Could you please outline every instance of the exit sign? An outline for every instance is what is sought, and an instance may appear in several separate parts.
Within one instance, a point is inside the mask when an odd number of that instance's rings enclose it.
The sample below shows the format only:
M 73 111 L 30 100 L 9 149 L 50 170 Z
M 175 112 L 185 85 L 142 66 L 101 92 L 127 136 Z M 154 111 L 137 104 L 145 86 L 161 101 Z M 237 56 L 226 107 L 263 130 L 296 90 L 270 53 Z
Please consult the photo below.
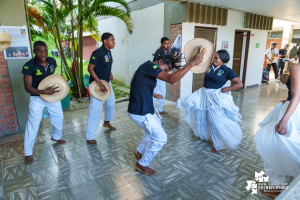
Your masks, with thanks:
M 256 35 L 252 34 L 251 33 L 251 37 L 254 37 Z
M 261 43 L 256 43 L 256 48 L 259 48 L 260 44 Z

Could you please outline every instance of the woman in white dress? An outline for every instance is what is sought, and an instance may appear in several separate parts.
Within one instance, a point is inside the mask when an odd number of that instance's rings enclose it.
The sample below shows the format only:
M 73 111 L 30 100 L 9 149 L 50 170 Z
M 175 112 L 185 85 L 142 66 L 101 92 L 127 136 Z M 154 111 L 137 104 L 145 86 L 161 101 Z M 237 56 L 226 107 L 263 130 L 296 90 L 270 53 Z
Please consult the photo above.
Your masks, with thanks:
M 194 132 L 195 136 L 200 137 L 201 140 L 212 141 L 214 146 L 211 150 L 212 153 L 217 153 L 220 149 L 230 148 L 232 149 L 238 146 L 242 138 L 242 132 L 238 122 L 240 122 L 241 115 L 239 113 L 239 108 L 234 103 L 230 92 L 242 88 L 243 84 L 233 70 L 225 65 L 230 59 L 229 53 L 225 50 L 220 50 L 215 53 L 212 65 L 208 69 L 204 78 L 204 87 L 194 92 L 191 96 L 180 98 L 177 102 L 177 107 L 186 109 L 187 113 L 185 118 Z M 225 84 L 229 79 L 231 82 L 231 86 L 226 88 Z
M 255 139 L 256 148 L 264 161 L 264 170 L 266 175 L 269 176 L 269 181 L 275 183 L 290 183 L 294 178 L 300 174 L 300 97 L 300 64 L 291 66 L 290 71 L 290 76 L 286 84 L 289 90 L 287 100 L 282 101 L 278 104 L 273 109 L 259 125 L 260 127 L 256 134 Z M 260 191 L 268 196 L 276 197 L 279 193 L 275 193 Z

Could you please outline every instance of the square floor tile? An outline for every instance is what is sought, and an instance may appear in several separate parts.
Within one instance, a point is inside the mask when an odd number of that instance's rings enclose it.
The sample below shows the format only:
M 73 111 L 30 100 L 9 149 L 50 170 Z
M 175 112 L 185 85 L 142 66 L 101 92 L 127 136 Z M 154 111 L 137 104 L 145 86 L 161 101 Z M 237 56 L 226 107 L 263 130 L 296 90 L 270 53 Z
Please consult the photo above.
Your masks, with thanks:
M 91 181 L 95 179 L 94 178 L 87 168 L 83 168 L 75 171 L 73 171 L 69 174 L 65 176 L 64 177 L 66 182 L 70 189 L 71 188 L 72 188 L 80 185 Z
M 218 184 L 214 185 L 206 190 L 214 196 L 221 200 L 236 199 L 240 199 L 244 197 L 244 194 L 239 190 L 233 186 L 226 182 L 222 181 L 221 180 Z
M 187 178 L 193 182 L 193 183 L 197 185 L 202 189 L 206 189 L 218 183 L 220 179 L 219 177 L 209 172 L 204 169 L 200 169 L 199 171 L 193 173 L 189 176 Z
M 170 189 L 165 189 L 154 194 L 150 196 L 145 198 L 147 200 L 181 200 L 182 198 L 180 197 L 169 188 Z
M 130 183 L 136 188 L 138 192 L 144 196 L 149 196 L 165 188 L 155 177 L 151 176 L 147 176 L 142 178 L 137 178 L 131 181 Z
M 84 184 L 70 189 L 74 198 L 77 200 L 109 200 L 108 196 L 105 193 L 102 189 L 99 183 L 95 180 L 94 180 Z
M 128 184 L 118 189 L 113 191 L 108 194 L 110 199 L 113 200 L 139 200 L 143 198 L 143 196 L 130 184 Z
M 43 184 L 48 183 L 46 182 L 52 181 L 61 177 L 62 177 L 62 175 L 59 170 L 58 166 L 54 166 L 52 167 L 46 168 L 39 171 L 36 171 L 32 173 L 32 177 L 36 185 Z
M 15 179 L 18 179 L 28 175 L 31 173 L 31 166 L 27 164 L 23 163 L 23 164 L 16 165 L 11 167 L 3 168 L 2 172 L 3 180 L 3 181 L 7 181 Z
M 181 179 L 184 175 L 179 172 L 175 169 L 171 167 L 167 167 L 159 171 L 154 175 L 153 176 L 159 180 L 164 186 L 169 186 L 175 182 L 176 182 Z
M 97 180 L 101 187 L 107 194 L 112 191 L 117 189 L 129 183 L 121 174 L 122 173 L 113 172 L 113 173 L 102 176 L 98 179 Z
M 170 187 L 176 194 L 184 199 L 193 199 L 199 194 L 203 192 L 204 191 L 200 189 L 198 185 L 194 184 L 194 183 L 187 179 L 182 179 L 170 186 Z
M 15 191 L 11 193 L 7 194 L 4 195 L 4 199 L 17 199 L 24 200 L 22 199 L 38 200 L 38 198 L 35 187 L 29 187 L 27 188 L 22 188 Z
M 63 178 L 58 178 L 60 179 L 55 179 L 52 181 L 48 182 L 44 184 L 38 184 L 36 188 L 39 199 L 45 199 L 52 198 L 53 196 L 61 194 L 62 192 L 67 190 L 68 188 L 67 184 L 66 183 Z

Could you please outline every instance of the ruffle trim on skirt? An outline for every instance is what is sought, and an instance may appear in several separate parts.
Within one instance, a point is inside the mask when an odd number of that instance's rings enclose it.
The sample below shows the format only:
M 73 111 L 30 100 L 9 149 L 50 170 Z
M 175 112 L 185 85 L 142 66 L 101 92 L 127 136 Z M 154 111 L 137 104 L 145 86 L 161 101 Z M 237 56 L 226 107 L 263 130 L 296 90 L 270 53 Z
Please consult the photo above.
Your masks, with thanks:
M 191 96 L 180 98 L 177 102 L 177 107 L 180 108 L 186 109 L 187 113 L 185 118 L 194 132 L 195 136 L 199 137 L 203 140 L 212 140 L 217 151 L 226 148 L 234 148 L 238 146 L 242 138 L 242 132 L 237 122 L 240 122 L 241 116 L 239 113 L 239 108 L 234 104 L 233 99 L 230 93 L 229 94 L 221 92 L 221 89 L 210 89 L 202 88 L 190 95 Z
M 259 153 L 264 161 L 264 169 L 267 176 L 269 176 L 269 181 L 273 182 L 284 183 L 290 183 L 294 178 L 300 174 L 300 103 L 297 108 L 287 123 L 287 134 L 283 136 L 275 132 L 275 127 L 277 123 L 281 120 L 287 109 L 289 102 L 277 104 L 269 114 L 265 118 L 259 125 L 261 128 L 258 130 L 254 139 L 255 140 L 256 148 Z

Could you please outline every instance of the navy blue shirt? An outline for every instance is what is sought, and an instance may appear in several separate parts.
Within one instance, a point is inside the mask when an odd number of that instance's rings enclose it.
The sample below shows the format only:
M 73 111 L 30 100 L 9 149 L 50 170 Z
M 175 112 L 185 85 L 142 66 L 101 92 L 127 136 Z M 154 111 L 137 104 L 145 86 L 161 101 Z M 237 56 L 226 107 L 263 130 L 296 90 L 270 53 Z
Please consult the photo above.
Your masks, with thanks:
M 110 77 L 113 60 L 112 56 L 111 51 L 107 49 L 103 44 L 102 46 L 94 51 L 91 56 L 89 63 L 95 65 L 94 70 L 96 74 L 99 79 L 104 80 L 108 82 L 110 81 Z M 90 82 L 91 84 L 94 80 L 92 76 L 90 76 L 89 84 Z
M 130 96 L 128 110 L 129 113 L 139 115 L 154 114 L 153 97 L 153 93 L 154 89 L 156 86 L 156 78 L 159 73 L 162 72 L 161 68 L 160 68 L 152 62 L 151 61 L 147 61 L 138 68 L 134 74 L 131 81 Z
M 218 89 L 225 85 L 225 84 L 229 79 L 230 81 L 233 79 L 237 77 L 238 77 L 234 71 L 230 68 L 224 65 L 223 65 L 218 68 L 219 69 L 213 70 L 213 66 L 210 66 L 206 72 L 205 75 L 204 87 L 210 89 Z
M 37 61 L 36 58 L 34 58 L 25 63 L 22 70 L 22 73 L 27 75 L 32 76 L 32 87 L 34 88 L 38 88 L 39 83 L 45 78 L 48 76 L 53 74 L 57 66 L 56 61 L 54 58 L 49 57 L 45 60 L 47 60 L 47 66 L 46 68 Z M 39 96 L 39 94 L 31 94 L 31 96 Z

